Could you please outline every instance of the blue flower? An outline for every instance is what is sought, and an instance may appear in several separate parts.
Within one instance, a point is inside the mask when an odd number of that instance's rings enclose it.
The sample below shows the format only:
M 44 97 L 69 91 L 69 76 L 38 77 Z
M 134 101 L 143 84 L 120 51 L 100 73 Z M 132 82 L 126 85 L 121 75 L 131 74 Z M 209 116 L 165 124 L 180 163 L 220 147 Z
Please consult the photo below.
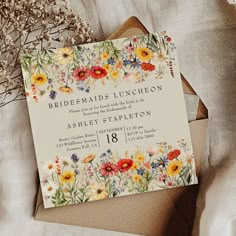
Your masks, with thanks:
M 50 98 L 54 100 L 56 98 L 57 92 L 53 90 L 51 90 L 49 96 Z
M 111 57 L 112 58 L 109 58 L 107 62 L 109 63 L 107 64 L 114 65 L 115 63 L 115 59 Z
M 151 163 L 152 169 L 156 169 L 159 165 L 157 162 L 153 162 Z
M 137 169 L 137 173 L 140 175 L 144 175 L 145 171 L 145 169 L 141 167 L 142 168 Z
M 158 166 L 163 166 L 164 167 L 168 164 L 169 160 L 165 157 L 163 155 L 163 157 L 158 159 L 157 162 Z
M 131 61 L 127 59 L 123 60 L 124 67 L 125 66 L 126 66 L 132 63 L 131 62 Z
M 134 69 L 136 68 L 139 68 L 141 64 L 140 60 L 136 58 L 134 58 L 134 60 L 129 63 L 131 64 L 130 67 Z
M 105 156 L 108 154 L 104 152 L 104 154 L 103 152 L 100 156 L 100 158 L 106 157 Z
M 76 154 L 72 154 L 71 159 L 72 159 L 74 163 L 78 162 L 79 160 L 78 156 Z
M 82 83 L 78 83 L 78 85 L 77 89 L 81 91 L 83 91 L 87 93 L 91 92 L 90 91 L 90 87 L 85 85 Z

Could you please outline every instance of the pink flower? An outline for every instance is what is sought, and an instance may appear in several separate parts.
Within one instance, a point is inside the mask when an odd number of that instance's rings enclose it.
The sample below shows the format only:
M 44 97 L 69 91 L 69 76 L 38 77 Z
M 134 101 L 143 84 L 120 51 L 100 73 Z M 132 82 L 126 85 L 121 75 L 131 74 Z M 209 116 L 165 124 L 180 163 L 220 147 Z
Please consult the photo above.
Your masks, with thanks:
M 111 176 L 115 174 L 118 170 L 116 165 L 110 162 L 106 162 L 108 163 L 103 163 L 101 166 L 100 171 L 102 176 Z
M 94 175 L 92 171 L 88 171 L 87 173 L 89 177 L 92 177 Z
M 173 186 L 172 182 L 169 182 L 167 183 L 168 187 L 172 187 Z
M 135 37 L 132 39 L 133 43 L 137 43 L 138 42 L 138 38 L 136 37 Z
M 158 154 L 158 150 L 157 149 L 153 147 L 149 147 L 147 150 L 147 154 L 148 152 L 149 156 L 152 156 Z
M 124 76 L 124 79 L 127 80 L 132 80 L 130 81 L 135 80 L 136 75 L 135 74 L 134 72 L 130 72 L 128 73 L 126 72 Z
M 131 45 L 127 45 L 129 46 L 126 46 L 126 50 L 130 53 L 134 51 L 135 48 Z
M 82 68 L 78 68 L 73 71 L 73 76 L 75 79 L 75 80 L 79 81 L 83 81 L 87 78 L 88 78 L 90 74 L 90 70 L 86 67 L 80 67 Z
M 159 177 L 159 181 L 163 181 L 167 179 L 168 176 L 165 174 L 161 174 Z

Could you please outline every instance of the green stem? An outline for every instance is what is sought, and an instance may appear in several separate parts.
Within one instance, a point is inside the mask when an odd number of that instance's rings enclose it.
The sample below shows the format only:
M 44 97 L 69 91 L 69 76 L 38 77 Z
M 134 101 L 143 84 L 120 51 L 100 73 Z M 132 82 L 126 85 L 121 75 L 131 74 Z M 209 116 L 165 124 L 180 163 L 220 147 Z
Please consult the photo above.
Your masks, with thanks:
M 68 82 L 69 76 L 70 64 L 69 64 L 67 69 L 66 80 L 66 87 L 68 87 Z
M 184 184 L 184 187 L 186 185 L 184 179 L 181 174 L 179 174 Z
M 92 169 L 93 167 L 93 171 L 94 171 L 97 178 L 100 183 L 101 181 L 98 175 L 97 176 L 97 172 L 96 172 L 94 167 L 92 163 L 93 162 L 90 162 Z

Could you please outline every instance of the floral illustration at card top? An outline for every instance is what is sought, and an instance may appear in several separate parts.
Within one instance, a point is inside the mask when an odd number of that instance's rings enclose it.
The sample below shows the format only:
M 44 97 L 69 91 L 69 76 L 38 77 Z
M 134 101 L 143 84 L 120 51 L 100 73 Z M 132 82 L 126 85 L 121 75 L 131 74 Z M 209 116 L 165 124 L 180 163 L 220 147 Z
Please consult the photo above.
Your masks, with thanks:
M 175 60 L 172 54 L 176 49 L 172 39 L 165 32 L 148 35 L 102 42 L 93 44 L 89 44 L 80 46 L 55 49 L 39 52 L 37 51 L 32 54 L 28 54 L 22 55 L 21 60 L 25 83 L 26 96 L 36 102 L 46 99 L 56 99 L 59 94 L 70 94 L 76 92 L 85 92 L 89 93 L 92 88 L 96 86 L 96 82 L 105 85 L 107 81 L 112 83 L 116 86 L 123 80 L 137 82 L 141 82 L 151 77 L 158 79 L 166 78 L 166 73 L 174 78 L 174 68 L 176 64 Z
M 109 149 L 100 155 L 90 154 L 84 157 L 80 157 L 79 154 L 74 154 L 69 157 L 57 157 L 53 160 L 47 161 L 42 164 L 43 179 L 41 183 L 44 200 L 48 207 L 60 206 L 82 202 L 112 198 L 125 195 L 170 188 L 178 186 L 183 186 L 197 183 L 197 179 L 195 173 L 195 167 L 192 153 L 186 141 L 182 139 L 178 141 L 177 148 L 169 145 L 165 142 L 160 143 L 154 147 L 149 147 L 144 151 L 137 150 L 132 153 L 125 152 L 123 156 L 114 153 Z

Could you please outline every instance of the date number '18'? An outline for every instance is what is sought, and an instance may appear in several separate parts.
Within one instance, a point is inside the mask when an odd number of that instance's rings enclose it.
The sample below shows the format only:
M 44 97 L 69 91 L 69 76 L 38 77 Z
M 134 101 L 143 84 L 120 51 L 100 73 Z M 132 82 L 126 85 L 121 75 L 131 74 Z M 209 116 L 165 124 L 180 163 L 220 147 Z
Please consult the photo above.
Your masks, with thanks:
M 114 143 L 118 142 L 117 134 L 115 133 L 110 134 L 112 135 L 107 134 L 107 139 L 108 143 L 112 143 L 110 142 Z

